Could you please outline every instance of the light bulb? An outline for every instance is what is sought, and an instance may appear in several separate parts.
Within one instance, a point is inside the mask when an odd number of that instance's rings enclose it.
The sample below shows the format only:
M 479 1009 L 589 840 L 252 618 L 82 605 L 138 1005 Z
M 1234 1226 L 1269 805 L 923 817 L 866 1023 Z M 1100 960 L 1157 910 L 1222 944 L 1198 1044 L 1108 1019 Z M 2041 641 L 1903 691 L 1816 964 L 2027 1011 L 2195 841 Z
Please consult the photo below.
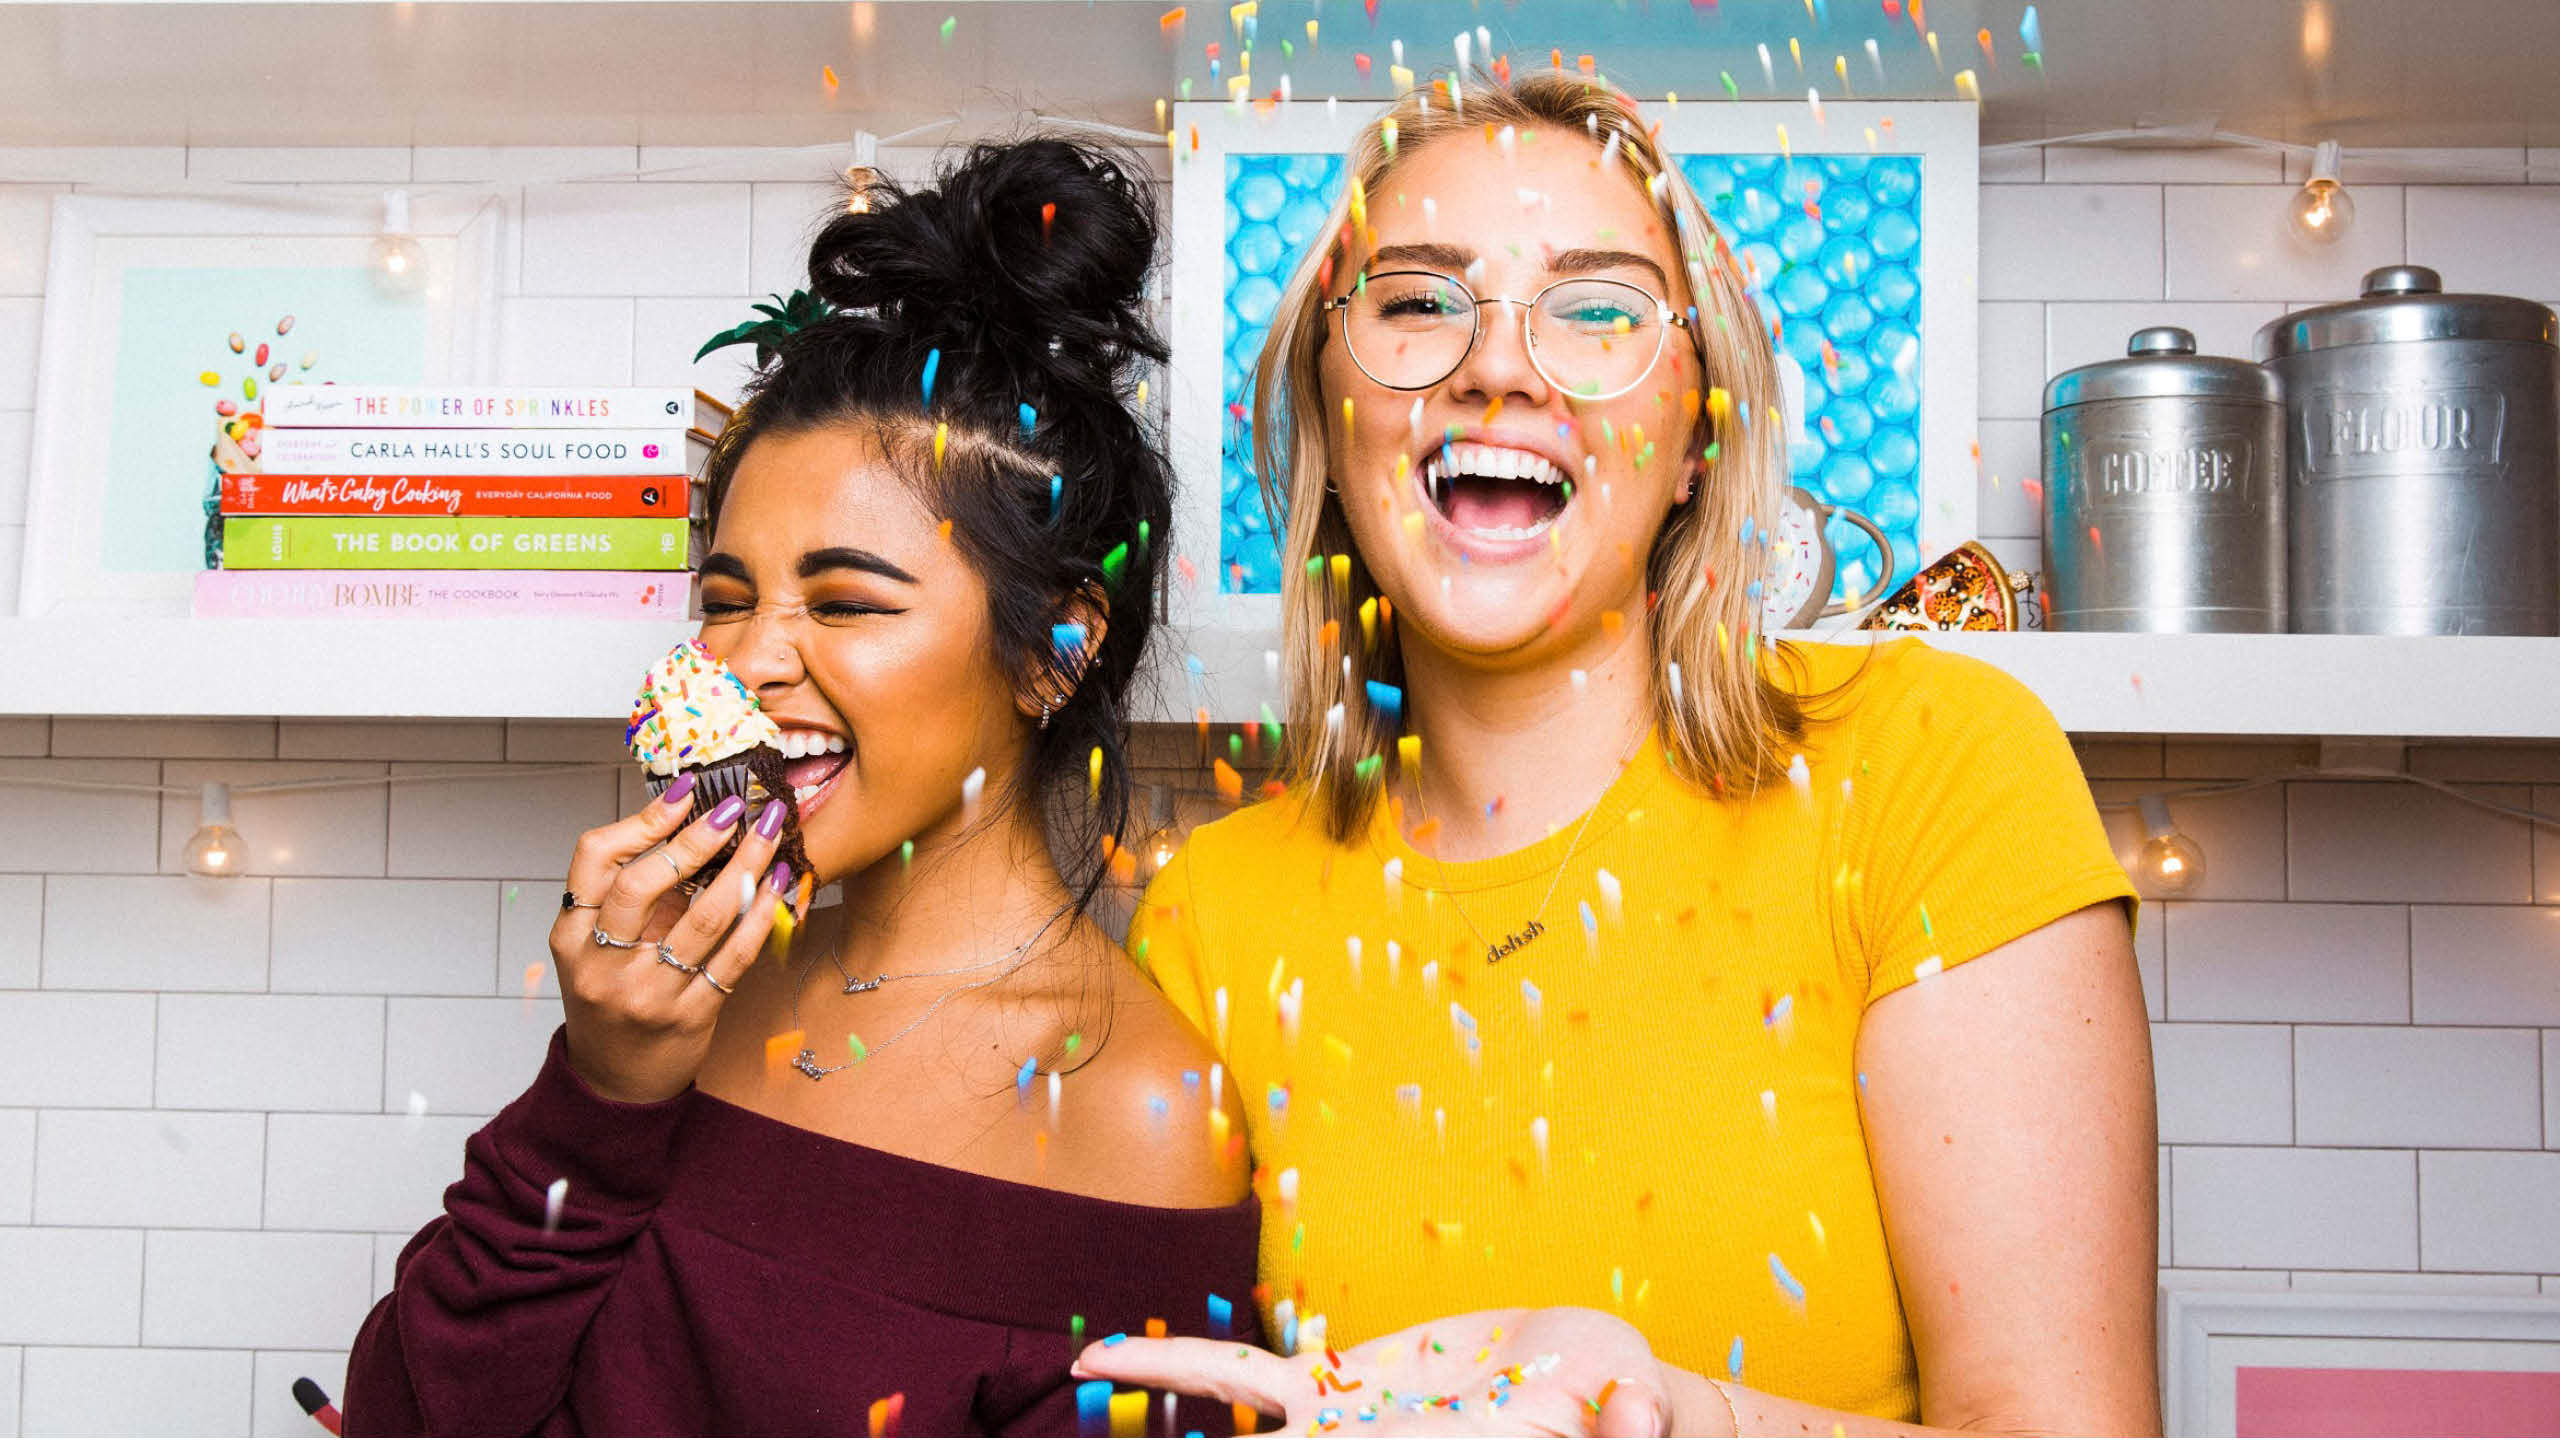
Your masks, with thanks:
M 2138 878 L 2146 895 L 2173 896 L 2187 894 L 2203 881 L 2204 856 L 2199 843 L 2176 829 L 2165 799 L 2156 795 L 2145 795 L 2137 802 L 2146 833 L 2137 861 Z
M 424 286 L 427 278 L 427 263 L 424 249 L 410 232 L 409 196 L 404 189 L 384 192 L 384 217 L 381 230 L 369 248 L 369 262 L 377 287 L 395 294 L 413 293 Z
M 2337 141 L 2321 141 L 2316 148 L 2310 177 L 2289 203 L 2288 227 L 2297 238 L 2311 245 L 2325 246 L 2337 243 L 2351 227 L 2355 212 L 2354 202 L 2340 180 L 2341 152 Z
M 211 781 L 203 786 L 200 807 L 200 824 L 185 848 L 184 857 L 189 873 L 212 877 L 235 877 L 245 872 L 249 855 L 243 837 L 231 825 L 227 785 Z
M 1150 787 L 1152 828 L 1138 845 L 1136 853 L 1141 883 L 1150 879 L 1172 861 L 1185 837 L 1184 832 L 1174 819 L 1173 792 L 1168 788 Z

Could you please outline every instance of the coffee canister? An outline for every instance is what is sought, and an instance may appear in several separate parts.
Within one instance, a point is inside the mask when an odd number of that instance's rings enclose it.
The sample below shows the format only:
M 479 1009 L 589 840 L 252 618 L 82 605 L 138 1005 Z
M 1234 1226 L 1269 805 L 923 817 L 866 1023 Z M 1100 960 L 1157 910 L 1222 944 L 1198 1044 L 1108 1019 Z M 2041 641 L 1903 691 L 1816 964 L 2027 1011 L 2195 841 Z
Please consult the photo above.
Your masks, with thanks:
M 2392 266 L 2367 274 L 2361 300 L 2292 313 L 2260 329 L 2255 348 L 2285 387 L 2287 416 L 2293 629 L 2305 633 L 2560 635 L 2560 362 L 2553 311 L 2532 301 L 2492 295 L 2443 294 L 2437 273 L 2421 266 Z
M 2077 368 L 2054 378 L 2046 387 L 2042 431 L 2046 481 L 2044 561 L 2048 628 L 2060 630 L 2174 632 L 2281 632 L 2287 628 L 2286 510 L 2283 411 L 2279 382 L 2267 369 L 2244 360 L 2196 355 L 2193 334 L 2176 326 L 2135 332 L 2125 358 Z

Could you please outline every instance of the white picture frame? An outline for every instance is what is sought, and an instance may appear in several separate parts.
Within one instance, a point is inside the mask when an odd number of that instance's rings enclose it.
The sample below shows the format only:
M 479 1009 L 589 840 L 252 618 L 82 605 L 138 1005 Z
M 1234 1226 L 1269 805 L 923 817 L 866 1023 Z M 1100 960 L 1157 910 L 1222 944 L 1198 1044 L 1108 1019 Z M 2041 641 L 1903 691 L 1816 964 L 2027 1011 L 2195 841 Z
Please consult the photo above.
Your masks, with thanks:
M 1251 715 L 1278 696 L 1263 652 L 1277 645 L 1279 606 L 1274 593 L 1234 593 L 1223 584 L 1222 473 L 1229 158 L 1250 155 L 1339 155 L 1384 104 L 1302 101 L 1250 106 L 1191 101 L 1174 106 L 1168 442 L 1177 478 L 1174 542 L 1188 579 L 1178 588 L 1171 618 L 1189 655 L 1197 659 L 1181 696 L 1167 696 L 1160 718 L 1188 720 L 1202 707 L 1219 716 Z M 1909 155 L 1921 159 L 1918 202 L 1927 218 L 1920 241 L 1918 315 L 1927 360 L 1919 410 L 1920 554 L 1896 559 L 1904 573 L 1973 537 L 1976 520 L 1978 177 L 1978 107 L 1967 101 L 1841 102 L 1827 104 L 1818 124 L 1801 103 L 1770 101 L 1693 102 L 1647 107 L 1647 119 L 1661 121 L 1661 142 L 1674 157 L 1781 153 L 1790 157 Z
M 2318 1371 L 2320 1385 L 2335 1394 L 2352 1377 L 2490 1372 L 2554 1377 L 2547 1385 L 2536 1378 L 2537 1392 L 2560 1396 L 2560 1297 L 2461 1294 L 2192 1290 L 2163 1287 L 2160 1336 L 2165 1432 L 2171 1436 L 2237 1436 L 2244 1369 Z M 2317 1434 L 2302 1412 L 2269 1411 L 2277 1434 Z M 2433 1430 L 2404 1423 L 2358 1433 L 2476 1434 L 2456 1423 Z M 2560 1399 L 2555 1399 L 2544 1423 L 2523 1433 L 2560 1434 Z
M 425 279 L 412 300 L 371 294 L 355 282 L 385 218 L 379 191 L 336 194 L 281 188 L 273 194 L 61 195 L 54 200 L 41 338 L 24 557 L 16 612 L 22 619 L 73 615 L 183 617 L 201 559 L 178 564 L 177 526 L 202 524 L 200 492 L 215 431 L 214 390 L 192 392 L 201 417 L 166 392 L 197 384 L 187 370 L 166 364 L 172 342 L 151 324 L 151 297 L 181 292 L 210 315 L 231 292 L 292 290 L 298 275 L 327 290 L 335 329 L 320 319 L 283 334 L 263 309 L 230 322 L 246 345 L 270 344 L 291 379 L 458 385 L 484 381 L 495 374 L 501 250 L 513 205 L 499 192 L 420 189 L 410 193 L 411 233 L 425 257 Z M 396 351 L 399 373 L 300 368 L 319 345 L 379 366 Z M 212 328 L 206 374 L 245 369 L 244 357 L 222 353 L 222 333 Z M 367 306 L 401 317 L 396 340 L 366 330 Z M 193 472 L 172 473 L 158 453 L 174 446 L 198 455 Z M 205 430 L 173 437 L 165 416 L 180 410 Z M 202 317 L 190 310 L 185 348 L 192 355 Z M 162 419 L 137 425 L 135 408 Z

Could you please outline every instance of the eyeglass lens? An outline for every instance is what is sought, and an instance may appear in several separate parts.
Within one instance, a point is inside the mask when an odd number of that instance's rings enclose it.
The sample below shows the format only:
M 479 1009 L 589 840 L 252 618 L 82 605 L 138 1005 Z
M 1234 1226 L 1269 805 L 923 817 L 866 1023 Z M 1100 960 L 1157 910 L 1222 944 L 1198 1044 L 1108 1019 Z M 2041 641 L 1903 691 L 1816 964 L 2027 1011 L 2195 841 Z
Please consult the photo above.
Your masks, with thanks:
M 1632 387 L 1652 365 L 1662 344 L 1662 302 L 1639 286 L 1610 279 L 1583 277 L 1560 281 L 1541 290 L 1524 309 L 1530 359 L 1550 382 L 1574 394 L 1610 395 Z M 1456 371 L 1478 339 L 1480 305 L 1462 285 L 1434 272 L 1403 271 L 1365 277 L 1345 306 L 1345 340 L 1357 365 L 1379 383 L 1398 389 L 1426 389 Z

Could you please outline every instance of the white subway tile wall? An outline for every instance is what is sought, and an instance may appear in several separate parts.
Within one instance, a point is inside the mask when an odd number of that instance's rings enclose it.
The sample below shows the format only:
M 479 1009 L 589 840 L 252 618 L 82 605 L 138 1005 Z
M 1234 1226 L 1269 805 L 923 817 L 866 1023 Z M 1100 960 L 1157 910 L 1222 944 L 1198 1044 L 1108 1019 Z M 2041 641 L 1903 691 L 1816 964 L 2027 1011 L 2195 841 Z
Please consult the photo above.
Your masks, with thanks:
M 2284 1145 L 2294 1140 L 2292 1027 L 2270 1024 L 2172 1024 L 2153 1025 L 2152 1038 L 2160 1140 L 2173 1144 Z
M 435 1213 L 465 1138 L 532 1075 L 558 1011 L 547 941 L 569 844 L 638 803 L 620 773 L 530 773 L 615 757 L 618 726 L 530 722 L 46 720 L 0 718 L 0 778 L 166 783 L 477 768 L 485 779 L 233 799 L 254 874 L 218 884 L 179 874 L 194 798 L 0 788 L 0 1322 L 0 1432 L 310 1432 L 288 1389 L 303 1374 L 341 1395 L 345 1349 L 411 1233 Z M 2208 862 L 2197 892 L 2145 907 L 2135 943 L 2153 1035 L 2161 1115 L 2160 1250 L 2164 1284 L 2212 1287 L 2560 1293 L 2560 832 L 2481 814 L 2411 787 L 2291 781 L 2174 805 Z M 2283 235 L 2290 185 L 2264 155 L 2022 151 L 1985 166 L 1979 321 L 1982 533 L 2012 555 L 2035 555 L 2041 389 L 2056 370 L 2117 354 L 2134 328 L 2183 324 L 2209 353 L 2245 354 L 2256 328 L 2292 305 L 2350 298 L 2364 266 L 2409 260 L 2442 269 L 2449 285 L 2560 299 L 2560 251 L 2548 235 L 2560 190 L 2360 156 L 2356 230 L 2337 252 L 2314 256 Z M 747 297 L 799 283 L 797 241 L 823 222 L 829 187 L 807 156 L 653 147 L 246 152 L 0 148 L 0 612 L 14 591 L 50 198 L 62 185 L 393 174 L 514 187 L 527 219 L 502 316 L 502 377 L 514 383 L 692 383 L 734 394 L 744 356 L 691 357 L 703 337 L 746 317 Z M 2091 736 L 2078 749 L 2103 804 L 2213 778 L 2275 775 L 2317 758 L 2305 745 Z M 2560 743 L 2415 747 L 2412 770 L 2560 816 Z M 1187 732 L 1148 737 L 1149 781 L 1195 787 Z M 720 177 L 592 182 L 592 176 L 710 160 L 750 162 Z M 2129 862 L 2141 836 L 2126 810 L 2108 812 L 2110 835 Z
M 44 1225 L 256 1227 L 263 1209 L 262 1156 L 265 1116 L 254 1113 L 193 1113 L 170 1111 L 62 1109 L 43 1111 L 37 1129 L 35 1222 Z
M 35 1140 L 37 1111 L 22 1109 L 0 1110 L 0 1225 L 24 1225 L 32 1219 Z

